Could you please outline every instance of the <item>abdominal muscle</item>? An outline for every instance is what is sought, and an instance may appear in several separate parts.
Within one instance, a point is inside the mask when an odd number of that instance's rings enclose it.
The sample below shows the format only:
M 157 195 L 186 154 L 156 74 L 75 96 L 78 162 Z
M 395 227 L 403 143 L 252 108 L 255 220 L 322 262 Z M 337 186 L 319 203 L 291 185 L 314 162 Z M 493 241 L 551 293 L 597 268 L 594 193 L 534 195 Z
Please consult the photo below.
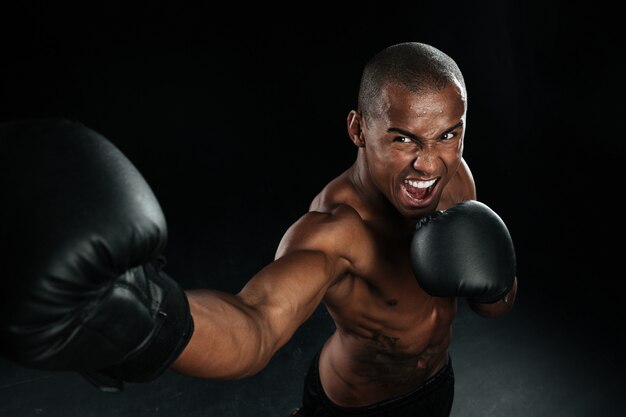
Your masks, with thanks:
M 326 395 L 338 406 L 351 407 L 365 406 L 411 392 L 437 373 L 446 364 L 451 336 L 451 323 L 456 312 L 456 299 L 431 297 L 410 281 L 404 285 L 396 283 L 397 297 L 390 298 L 379 288 L 373 289 L 371 285 L 358 278 L 346 278 L 336 291 L 330 290 L 325 300 L 326 305 L 338 328 L 325 344 L 320 355 L 319 367 L 320 379 Z

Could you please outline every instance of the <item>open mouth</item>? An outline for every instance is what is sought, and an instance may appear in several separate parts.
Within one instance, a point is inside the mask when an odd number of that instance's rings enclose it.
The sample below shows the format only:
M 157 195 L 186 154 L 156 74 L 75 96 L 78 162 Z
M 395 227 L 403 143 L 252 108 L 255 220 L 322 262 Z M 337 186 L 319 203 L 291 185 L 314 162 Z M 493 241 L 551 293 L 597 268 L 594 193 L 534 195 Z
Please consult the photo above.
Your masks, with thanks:
M 403 183 L 403 187 L 409 197 L 417 202 L 422 202 L 432 195 L 432 191 L 437 183 L 438 178 L 427 180 L 417 180 L 405 179 Z

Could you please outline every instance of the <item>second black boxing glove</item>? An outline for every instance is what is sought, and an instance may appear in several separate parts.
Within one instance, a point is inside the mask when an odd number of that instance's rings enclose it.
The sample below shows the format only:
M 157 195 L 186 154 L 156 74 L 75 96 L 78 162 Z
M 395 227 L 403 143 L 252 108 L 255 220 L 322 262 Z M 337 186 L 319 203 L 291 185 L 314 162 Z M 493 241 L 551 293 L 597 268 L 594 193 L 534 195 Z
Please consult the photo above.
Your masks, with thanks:
M 436 211 L 424 217 L 418 222 L 411 244 L 411 263 L 418 283 L 429 294 L 440 297 L 448 297 L 459 296 L 468 298 L 471 303 L 492 303 L 504 298 L 512 288 L 516 271 L 516 262 L 514 246 L 509 231 L 501 218 L 489 206 L 475 200 L 470 200 L 458 204 L 444 211 Z

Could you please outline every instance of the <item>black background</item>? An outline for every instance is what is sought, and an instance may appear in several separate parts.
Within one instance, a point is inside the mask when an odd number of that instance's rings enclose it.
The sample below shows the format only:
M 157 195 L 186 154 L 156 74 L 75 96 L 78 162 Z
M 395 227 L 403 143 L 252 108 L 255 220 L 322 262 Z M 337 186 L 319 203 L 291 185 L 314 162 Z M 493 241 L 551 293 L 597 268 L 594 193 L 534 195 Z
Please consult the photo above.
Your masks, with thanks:
M 616 7 L 594 3 L 492 1 L 478 2 L 362 2 L 344 6 L 306 3 L 283 6 L 226 4 L 189 7 L 183 4 L 126 5 L 111 3 L 43 6 L 30 3 L 2 10 L 0 120 L 56 116 L 77 119 L 110 139 L 137 165 L 159 198 L 169 223 L 168 271 L 187 288 L 209 287 L 233 293 L 270 260 L 285 229 L 306 211 L 310 200 L 324 184 L 349 166 L 356 155 L 345 129 L 347 112 L 354 108 L 361 69 L 370 56 L 391 43 L 416 40 L 432 44 L 455 58 L 465 76 L 469 98 L 465 154 L 477 182 L 478 198 L 496 210 L 508 225 L 517 249 L 520 293 L 513 317 L 486 324 L 461 310 L 455 347 L 460 357 L 465 337 L 481 359 L 488 355 L 470 335 L 481 329 L 503 346 L 496 356 L 518 367 L 489 375 L 476 365 L 465 368 L 468 380 L 484 376 L 496 380 L 494 398 L 510 397 L 506 408 L 490 409 L 481 385 L 460 385 L 455 415 L 552 415 L 570 403 L 568 415 L 586 415 L 601 404 L 605 415 L 622 415 L 625 401 L 617 395 L 623 366 L 625 308 L 620 267 L 624 226 L 620 209 L 623 185 L 624 129 L 624 76 L 622 24 Z M 198 381 L 171 374 L 149 386 L 130 386 L 125 393 L 112 397 L 96 392 L 77 377 L 25 370 L 4 361 L 0 386 L 0 415 L 185 415 L 284 415 L 297 404 L 302 375 L 308 360 L 333 326 L 321 308 L 263 373 L 245 381 Z M 513 378 L 513 387 L 496 383 L 503 374 Z M 555 381 L 540 378 L 556 373 L 562 375 Z

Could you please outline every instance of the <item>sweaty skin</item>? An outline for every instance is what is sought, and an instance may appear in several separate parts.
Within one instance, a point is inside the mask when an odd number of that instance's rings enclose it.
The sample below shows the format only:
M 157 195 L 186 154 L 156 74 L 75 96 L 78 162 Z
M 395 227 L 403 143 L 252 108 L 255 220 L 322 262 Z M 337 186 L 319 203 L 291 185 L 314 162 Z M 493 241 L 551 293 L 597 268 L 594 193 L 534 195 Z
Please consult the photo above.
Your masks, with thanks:
M 313 200 L 309 211 L 287 230 L 277 250 L 276 260 L 257 273 L 237 295 L 231 295 L 209 290 L 187 290 L 196 329 L 188 346 L 172 368 L 188 375 L 217 379 L 240 378 L 258 373 L 322 302 L 336 323 L 336 330 L 324 345 L 320 358 L 320 376 L 324 390 L 331 400 L 341 406 L 363 406 L 410 392 L 440 370 L 448 358 L 452 322 L 456 312 L 456 298 L 431 297 L 420 288 L 410 266 L 409 247 L 417 219 L 434 210 L 447 208 L 462 201 L 476 198 L 475 184 L 468 166 L 462 157 L 466 110 L 466 101 L 459 84 L 451 83 L 441 90 L 417 94 L 395 84 L 385 86 L 380 114 L 366 116 L 357 111 L 350 112 L 347 121 L 350 138 L 358 148 L 357 158 L 352 166 L 328 184 Z M 490 317 L 505 314 L 512 306 L 516 290 L 515 284 L 506 302 L 470 305 L 479 314 Z

